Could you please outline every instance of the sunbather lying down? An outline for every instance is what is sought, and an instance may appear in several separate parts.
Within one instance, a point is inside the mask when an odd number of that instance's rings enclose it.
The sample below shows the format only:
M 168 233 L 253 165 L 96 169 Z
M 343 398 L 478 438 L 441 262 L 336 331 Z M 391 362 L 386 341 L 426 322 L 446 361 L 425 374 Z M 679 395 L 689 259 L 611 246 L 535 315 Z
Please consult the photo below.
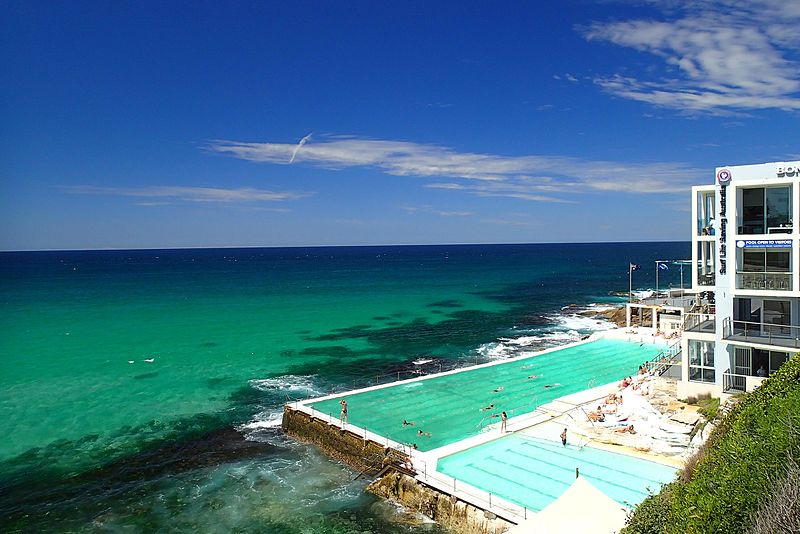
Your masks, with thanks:
M 633 425 L 632 424 L 627 426 L 615 429 L 614 431 L 620 433 L 625 433 L 636 434 L 636 432 Z

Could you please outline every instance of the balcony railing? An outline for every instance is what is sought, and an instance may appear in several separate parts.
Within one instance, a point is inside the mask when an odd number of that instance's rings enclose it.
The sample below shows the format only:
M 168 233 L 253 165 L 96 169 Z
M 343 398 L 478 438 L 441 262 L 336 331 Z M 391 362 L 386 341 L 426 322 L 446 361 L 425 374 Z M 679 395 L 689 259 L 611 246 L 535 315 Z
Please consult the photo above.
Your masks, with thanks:
M 792 273 L 780 272 L 737 272 L 736 279 L 736 289 L 770 290 L 792 291 Z
M 763 381 L 767 378 L 751 375 L 731 373 L 729 368 L 723 374 L 723 391 L 726 393 L 738 393 L 749 392 L 760 386 Z
M 693 313 L 684 314 L 685 319 L 684 324 L 684 331 L 690 332 L 709 333 L 713 334 L 716 330 L 715 325 L 715 314 Z
M 762 323 L 734 320 L 726 317 L 723 322 L 723 339 L 731 341 L 740 341 L 793 348 L 800 348 L 800 327 L 780 324 Z
M 746 390 L 746 384 L 747 376 L 738 374 L 731 373 L 729 368 L 723 374 L 723 392 L 737 392 L 744 393 Z

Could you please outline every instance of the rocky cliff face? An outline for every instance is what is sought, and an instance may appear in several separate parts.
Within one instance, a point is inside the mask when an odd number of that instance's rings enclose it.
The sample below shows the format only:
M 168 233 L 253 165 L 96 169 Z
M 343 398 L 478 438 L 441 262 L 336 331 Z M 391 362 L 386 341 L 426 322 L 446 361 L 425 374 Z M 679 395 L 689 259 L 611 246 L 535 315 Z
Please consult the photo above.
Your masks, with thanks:
M 484 511 L 428 486 L 407 475 L 392 472 L 369 485 L 368 490 L 384 498 L 398 502 L 408 509 L 419 512 L 431 518 L 441 525 L 457 534 L 499 534 L 509 529 L 513 524 L 497 517 L 493 513 Z

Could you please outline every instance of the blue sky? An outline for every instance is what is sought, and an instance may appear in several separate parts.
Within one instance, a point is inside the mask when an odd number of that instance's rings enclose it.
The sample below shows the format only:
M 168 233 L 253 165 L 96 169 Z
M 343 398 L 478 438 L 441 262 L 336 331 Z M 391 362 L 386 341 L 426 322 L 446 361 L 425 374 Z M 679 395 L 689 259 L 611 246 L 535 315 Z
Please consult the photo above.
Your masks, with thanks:
M 0 6 L 0 249 L 92 248 L 673 240 L 689 239 L 689 185 L 712 182 L 715 166 L 800 159 L 800 2 L 781 0 L 612 1 L 567 0 L 556 2 L 11 2 Z

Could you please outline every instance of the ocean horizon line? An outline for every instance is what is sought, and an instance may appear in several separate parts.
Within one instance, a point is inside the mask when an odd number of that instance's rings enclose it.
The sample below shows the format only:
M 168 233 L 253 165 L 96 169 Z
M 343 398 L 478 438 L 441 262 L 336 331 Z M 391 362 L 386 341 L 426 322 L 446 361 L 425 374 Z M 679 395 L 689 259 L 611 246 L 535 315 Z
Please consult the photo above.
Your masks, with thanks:
M 60 252 L 101 252 L 195 250 L 233 250 L 256 249 L 324 249 L 403 247 L 484 246 L 547 245 L 589 245 L 612 244 L 663 243 L 678 243 L 689 242 L 689 240 L 647 240 L 645 241 L 573 241 L 535 242 L 515 242 L 429 243 L 370 244 L 304 245 L 236 245 L 214 246 L 181 246 L 159 247 L 121 247 L 85 248 L 53 248 L 31 249 L 0 249 L 0 254 L 11 253 Z

